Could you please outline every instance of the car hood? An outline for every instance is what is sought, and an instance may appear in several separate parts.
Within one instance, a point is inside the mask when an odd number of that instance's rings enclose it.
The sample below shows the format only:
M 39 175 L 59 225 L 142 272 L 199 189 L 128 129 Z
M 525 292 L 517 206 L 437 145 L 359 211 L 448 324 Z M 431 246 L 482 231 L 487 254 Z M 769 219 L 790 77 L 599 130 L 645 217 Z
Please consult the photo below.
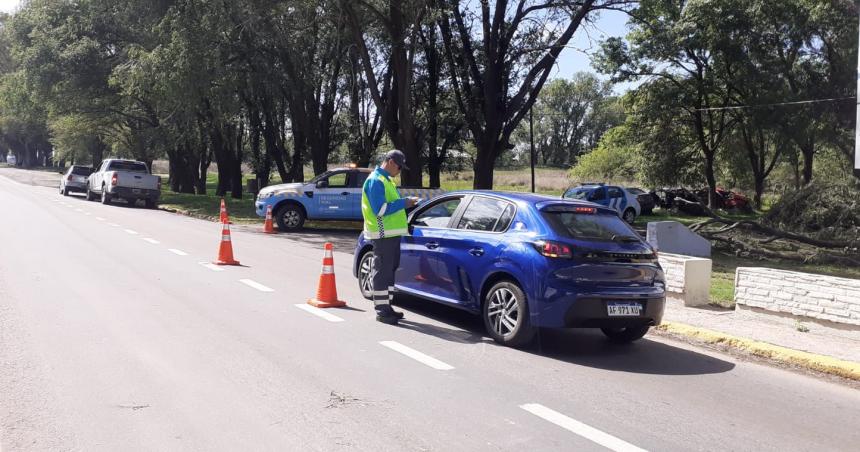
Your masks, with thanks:
M 302 183 L 289 183 L 285 184 L 270 185 L 264 188 L 258 193 L 261 195 L 267 195 L 271 193 L 277 194 L 286 193 L 301 193 L 303 188 L 306 185 Z

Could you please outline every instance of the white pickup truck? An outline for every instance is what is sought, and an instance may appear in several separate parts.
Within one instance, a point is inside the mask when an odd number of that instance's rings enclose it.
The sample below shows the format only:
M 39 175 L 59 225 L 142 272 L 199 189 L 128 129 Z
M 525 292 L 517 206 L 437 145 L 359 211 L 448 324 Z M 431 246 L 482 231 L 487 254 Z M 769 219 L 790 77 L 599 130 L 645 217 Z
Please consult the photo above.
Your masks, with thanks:
M 102 162 L 97 170 L 89 176 L 87 184 L 87 200 L 94 200 L 100 197 L 102 203 L 107 204 L 116 199 L 122 199 L 133 205 L 139 200 L 144 200 L 147 208 L 155 208 L 160 197 L 160 189 L 161 181 L 160 177 L 151 175 L 149 170 L 145 163 L 137 161 L 116 159 L 107 159 Z

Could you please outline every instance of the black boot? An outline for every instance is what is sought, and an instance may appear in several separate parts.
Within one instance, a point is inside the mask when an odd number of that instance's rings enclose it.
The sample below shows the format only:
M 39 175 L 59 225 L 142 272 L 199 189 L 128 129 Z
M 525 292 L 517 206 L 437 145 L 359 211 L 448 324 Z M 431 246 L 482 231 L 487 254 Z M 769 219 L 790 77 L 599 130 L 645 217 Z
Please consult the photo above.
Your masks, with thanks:
M 402 319 L 405 315 L 401 312 L 396 311 L 389 305 L 381 305 L 376 307 L 377 315 L 376 320 L 380 322 L 388 324 L 393 325 L 397 324 L 398 320 Z

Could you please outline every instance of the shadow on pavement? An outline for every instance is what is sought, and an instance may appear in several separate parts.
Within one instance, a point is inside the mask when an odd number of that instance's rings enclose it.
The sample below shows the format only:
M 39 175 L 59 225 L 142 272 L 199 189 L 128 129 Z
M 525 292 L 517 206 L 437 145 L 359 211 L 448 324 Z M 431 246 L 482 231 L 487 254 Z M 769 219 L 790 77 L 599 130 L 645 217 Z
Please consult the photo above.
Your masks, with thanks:
M 735 367 L 733 363 L 693 351 L 645 338 L 634 343 L 621 345 L 610 343 L 598 329 L 546 329 L 540 331 L 533 344 L 520 351 L 561 361 L 576 365 L 615 371 L 659 375 L 697 375 L 729 372 Z M 447 324 L 454 328 L 430 325 L 412 321 L 408 314 L 400 323 L 401 327 L 457 343 L 493 342 L 486 334 L 480 317 L 454 308 L 408 296 L 396 297 L 395 304 L 405 309 Z
M 332 228 L 305 228 L 300 232 L 282 233 L 278 233 L 270 235 L 273 239 L 284 240 L 314 247 L 318 247 L 321 251 L 326 242 L 332 243 L 336 252 L 349 253 L 353 253 L 361 230 L 336 229 Z M 242 226 L 243 231 L 264 234 L 261 226 Z

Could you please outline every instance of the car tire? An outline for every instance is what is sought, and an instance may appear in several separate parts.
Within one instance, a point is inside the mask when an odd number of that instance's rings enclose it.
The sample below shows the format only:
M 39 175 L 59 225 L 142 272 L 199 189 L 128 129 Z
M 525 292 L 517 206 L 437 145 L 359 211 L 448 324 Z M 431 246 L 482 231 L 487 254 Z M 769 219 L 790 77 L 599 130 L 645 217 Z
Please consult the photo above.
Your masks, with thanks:
M 145 200 L 145 207 L 148 209 L 156 209 L 157 207 L 157 202 L 152 200 L 147 200 L 149 199 Z
M 641 326 L 636 326 L 621 328 L 601 328 L 601 330 L 608 338 L 612 342 L 622 344 L 632 342 L 642 338 L 649 330 L 651 326 L 645 325 L 639 325 Z
M 111 203 L 111 195 L 107 192 L 106 187 L 102 186 L 101 199 L 101 203 L 105 205 L 107 205 Z
M 64 187 L 61 192 L 63 196 L 69 196 L 69 191 L 67 187 Z
M 482 318 L 486 329 L 491 338 L 498 343 L 513 347 L 520 347 L 529 344 L 534 338 L 536 330 L 530 323 L 528 306 L 525 294 L 518 285 L 510 281 L 501 281 L 492 286 L 488 291 L 483 303 L 482 312 Z M 516 322 L 512 325 L 509 324 L 512 318 Z
M 96 198 L 95 194 L 89 189 L 89 187 L 88 185 L 86 192 L 86 200 L 89 201 L 94 201 Z
M 631 208 L 627 208 L 624 212 L 622 216 L 622 219 L 629 224 L 633 224 L 635 222 L 636 216 L 635 210 Z
M 358 277 L 359 288 L 363 297 L 368 300 L 372 300 L 373 290 L 371 277 L 372 275 L 372 269 L 374 257 L 375 256 L 373 250 L 369 250 L 363 254 L 359 261 L 357 273 Z
M 298 205 L 292 204 L 287 204 L 277 209 L 276 218 L 278 228 L 282 231 L 296 231 L 301 230 L 306 219 L 304 212 Z

